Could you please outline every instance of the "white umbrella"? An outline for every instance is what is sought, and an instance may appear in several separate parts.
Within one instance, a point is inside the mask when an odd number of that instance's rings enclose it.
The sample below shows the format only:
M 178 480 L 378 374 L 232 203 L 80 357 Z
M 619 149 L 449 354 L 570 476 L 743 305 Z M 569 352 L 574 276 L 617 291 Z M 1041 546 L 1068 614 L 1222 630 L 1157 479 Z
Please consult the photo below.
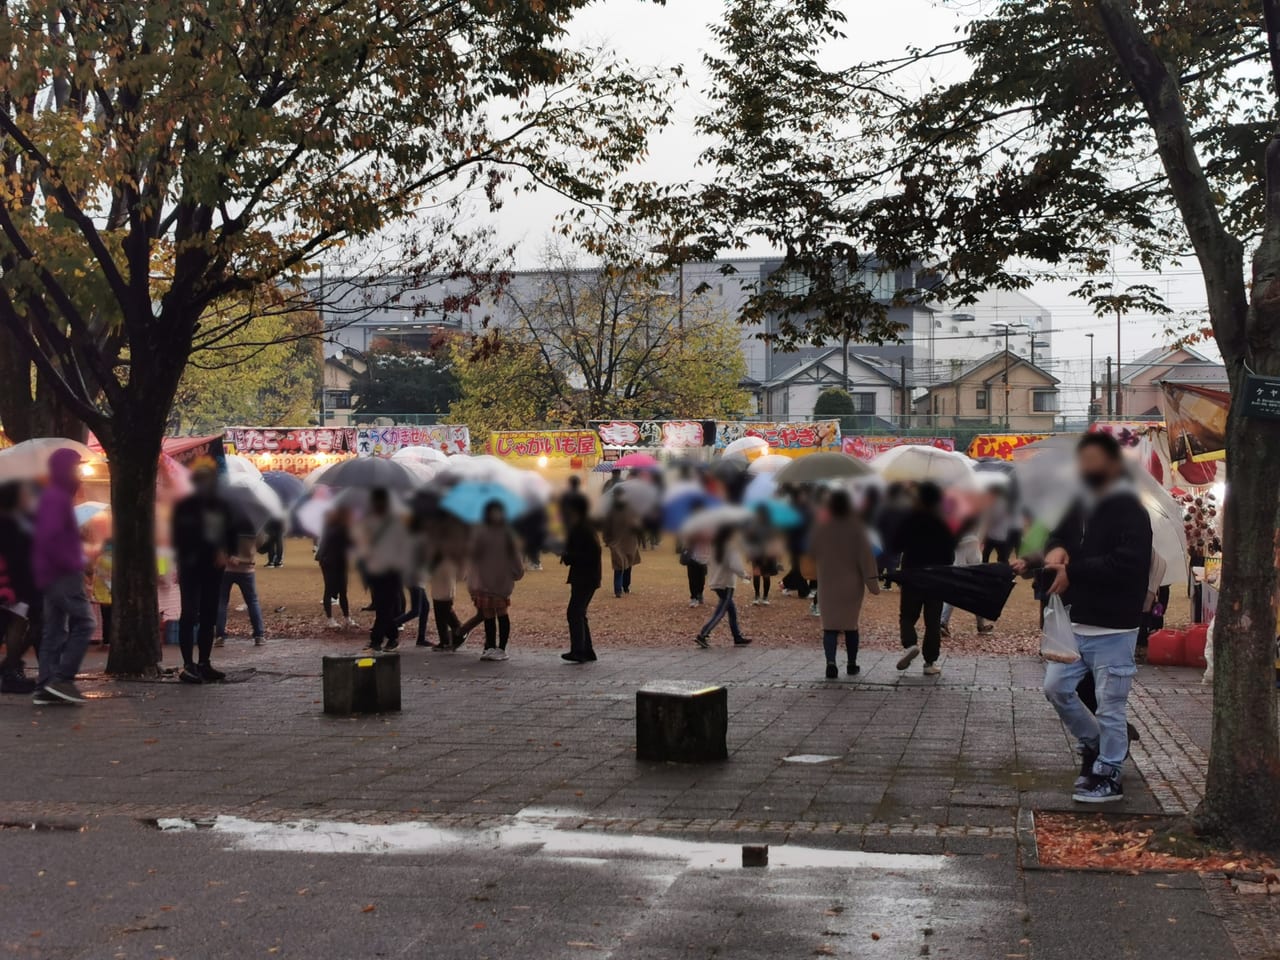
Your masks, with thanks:
M 793 458 L 778 454 L 763 454 L 750 463 L 747 472 L 753 475 L 768 474 L 776 474 L 787 467 L 793 462 Z
M 448 461 L 449 457 L 437 448 L 422 445 L 404 447 L 398 450 L 392 455 L 391 459 L 399 461 L 407 461 L 423 463 L 444 463 Z
M 318 485 L 323 485 L 323 474 L 336 464 L 334 463 L 328 463 L 317 467 L 309 472 L 303 479 L 304 487 L 309 490 Z
M 522 496 L 526 486 L 523 476 L 524 472 L 512 466 L 499 458 L 489 455 L 471 456 L 460 454 L 449 457 L 436 478 L 440 480 L 487 482 L 498 484 Z
M 867 464 L 860 460 L 847 454 L 836 452 L 820 452 L 796 458 L 782 470 L 773 475 L 778 485 L 801 483 L 822 483 L 835 480 L 850 480 L 869 475 L 873 472 Z
M 222 493 L 233 513 L 247 525 L 259 532 L 272 519 L 283 521 L 287 516 L 287 511 L 277 493 L 262 480 L 244 476 L 230 478 L 223 486 Z
M 752 510 L 737 505 L 723 505 L 694 512 L 680 528 L 679 535 L 683 537 L 713 533 L 725 527 L 742 526 L 752 521 L 755 515 Z
M 888 482 L 932 483 L 940 487 L 958 487 L 964 489 L 975 489 L 975 481 L 971 461 L 962 454 L 924 445 L 903 445 L 886 451 L 872 459 L 871 466 Z
M 87 463 L 103 459 L 82 443 L 67 438 L 34 438 L 17 444 L 0 452 L 0 481 L 17 481 L 38 480 L 47 476 L 49 459 L 59 449 L 73 449 L 80 455 L 82 462 Z
M 754 436 L 745 436 L 728 444 L 724 449 L 722 455 L 729 456 L 737 454 L 745 456 L 749 459 L 755 456 L 766 454 L 769 448 L 767 441 L 762 438 Z
M 620 499 L 632 513 L 643 518 L 659 505 L 661 492 L 655 484 L 644 478 L 635 478 L 617 484 L 605 491 L 598 505 L 598 511 L 602 516 L 612 510 L 615 502 Z
M 227 474 L 229 478 L 245 477 L 261 479 L 261 472 L 253 462 L 244 456 L 231 454 L 225 457 Z
M 1134 471 L 1140 499 L 1147 511 L 1152 525 L 1153 541 L 1153 551 L 1163 559 L 1167 566 L 1161 585 L 1170 585 L 1187 582 L 1188 573 L 1188 547 L 1182 507 L 1147 470 L 1139 468 Z

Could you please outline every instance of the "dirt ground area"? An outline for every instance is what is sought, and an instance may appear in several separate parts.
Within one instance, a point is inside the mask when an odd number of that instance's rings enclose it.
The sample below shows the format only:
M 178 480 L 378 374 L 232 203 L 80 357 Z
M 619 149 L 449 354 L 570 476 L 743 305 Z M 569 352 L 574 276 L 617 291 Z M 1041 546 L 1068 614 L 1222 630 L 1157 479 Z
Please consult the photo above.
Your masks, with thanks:
M 642 564 L 635 570 L 632 594 L 616 600 L 607 587 L 598 593 L 589 613 L 597 646 L 652 647 L 689 643 L 710 613 L 710 606 L 690 608 L 684 568 L 679 565 L 670 540 L 644 554 Z M 307 638 L 328 635 L 321 606 L 321 579 L 307 539 L 289 539 L 283 568 L 258 570 L 257 580 L 269 637 Z M 568 647 L 564 618 L 568 593 L 564 569 L 553 555 L 546 555 L 541 572 L 531 570 L 517 586 L 512 605 L 513 644 L 536 648 Z M 1037 607 L 1029 583 L 1018 583 L 993 634 L 977 635 L 972 616 L 957 611 L 952 619 L 952 637 L 944 642 L 944 654 L 1034 654 L 1038 649 Z M 769 606 L 751 606 L 751 586 L 738 590 L 738 605 L 745 633 L 759 644 L 783 646 L 819 646 L 821 637 L 819 621 L 809 615 L 809 601 L 783 596 L 776 579 Z M 870 597 L 863 608 L 861 642 L 866 649 L 897 648 L 897 591 Z M 1168 624 L 1181 626 L 1189 620 L 1190 606 L 1183 590 L 1174 588 Z M 250 633 L 246 615 L 235 609 L 241 598 L 233 592 L 227 635 L 247 637 Z M 362 626 L 368 625 L 370 614 L 358 612 L 369 600 L 354 572 L 351 579 L 353 615 Z M 464 620 L 473 610 L 464 590 L 460 590 L 456 606 Z M 717 629 L 727 643 L 727 625 Z

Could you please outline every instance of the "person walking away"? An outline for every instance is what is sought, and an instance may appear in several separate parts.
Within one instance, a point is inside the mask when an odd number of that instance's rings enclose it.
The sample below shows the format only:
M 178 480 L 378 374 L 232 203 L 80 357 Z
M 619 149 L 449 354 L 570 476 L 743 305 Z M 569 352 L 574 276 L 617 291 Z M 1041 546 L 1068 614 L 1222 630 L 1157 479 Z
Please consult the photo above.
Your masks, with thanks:
M 113 541 L 109 536 L 103 542 L 93 563 L 90 578 L 90 595 L 92 602 L 98 606 L 103 646 L 108 646 L 111 641 L 112 613 L 112 587 Z
M 456 585 L 464 565 L 468 546 L 467 530 L 461 522 L 445 514 L 432 528 L 429 588 L 431 602 L 434 608 L 438 640 L 437 651 L 450 652 L 460 647 L 463 641 L 461 622 L 455 611 Z
M 392 512 L 388 490 L 377 488 L 370 492 L 370 508 L 363 525 L 362 557 L 368 580 L 374 617 L 369 636 L 369 649 L 375 652 L 392 651 L 398 648 L 398 620 L 403 602 L 403 572 L 409 564 L 411 551 L 407 527 L 401 518 Z
M 25 486 L 18 483 L 0 484 L 0 636 L 5 646 L 5 655 L 0 661 L 0 694 L 33 694 L 36 689 L 36 681 L 26 675 L 23 657 L 33 642 L 41 636 L 43 601 L 35 586 L 32 570 L 32 533 Z
M 228 556 L 226 565 L 222 572 L 214 644 L 216 648 L 225 645 L 227 616 L 232 588 L 238 588 L 246 606 L 252 630 L 254 646 L 262 646 L 265 642 L 265 627 L 256 585 L 256 538 L 252 530 L 238 525 L 235 529 L 236 550 Z
M 745 534 L 746 550 L 751 567 L 751 579 L 753 590 L 752 606 L 770 605 L 769 596 L 773 577 L 778 576 L 781 550 L 778 533 L 772 524 L 768 508 L 762 504 L 756 511 L 754 521 L 747 526 Z
M 547 508 L 541 505 L 537 505 L 515 520 L 512 525 L 523 546 L 527 569 L 534 571 L 542 571 L 541 555 L 546 546 L 548 534 L 549 518 Z
M 473 531 L 468 557 L 467 584 L 477 613 L 461 627 L 463 639 L 479 623 L 484 623 L 485 645 L 480 659 L 490 661 L 504 661 L 509 659 L 507 651 L 511 628 L 509 615 L 510 603 L 515 583 L 523 577 L 524 571 L 520 548 L 507 522 L 506 512 L 499 502 L 487 503 L 482 524 Z
M 566 511 L 571 509 L 572 505 L 580 505 L 581 511 L 585 514 L 589 514 L 589 507 L 587 498 L 582 489 L 582 479 L 578 474 L 573 474 L 568 479 L 567 489 L 561 495 L 558 502 L 558 507 L 561 524 L 567 529 Z
M 591 601 L 602 582 L 602 550 L 600 541 L 585 512 L 574 503 L 565 514 L 566 530 L 565 549 L 560 561 L 569 568 L 567 582 L 571 589 L 566 613 L 570 638 L 570 651 L 562 655 L 562 659 L 576 663 L 594 662 L 597 658 L 593 647 L 588 612 Z
M 713 541 L 711 561 L 708 570 L 708 584 L 717 598 L 717 605 L 711 617 L 699 632 L 695 639 L 698 646 L 704 649 L 709 648 L 709 638 L 712 631 L 727 615 L 734 646 L 746 646 L 752 641 L 745 637 L 741 631 L 734 599 L 735 587 L 738 581 L 748 579 L 740 534 L 735 528 L 725 526 L 716 532 Z
M 1060 596 L 1070 612 L 1081 659 L 1072 664 L 1047 663 L 1044 684 L 1045 695 L 1077 742 L 1082 764 L 1072 797 L 1076 802 L 1099 804 L 1123 800 L 1122 771 L 1128 751 L 1127 701 L 1136 672 L 1135 647 L 1148 594 L 1152 554 L 1151 521 L 1125 468 L 1121 447 L 1109 433 L 1087 433 L 1077 445 L 1077 465 L 1085 493 L 1050 537 L 1044 559 L 1045 577 L 1052 577 L 1047 594 Z M 1097 710 L 1089 711 L 1076 690 L 1086 675 L 1093 676 Z M 1018 560 L 1014 570 L 1025 571 L 1029 561 Z
M 333 604 L 336 599 L 342 617 L 348 627 L 358 627 L 357 623 L 350 615 L 348 588 L 350 557 L 353 545 L 350 514 L 345 506 L 338 506 L 327 513 L 315 555 L 323 580 L 323 608 L 329 629 L 339 629 L 342 625 L 333 615 Z
M 984 563 L 982 545 L 978 529 L 979 519 L 974 516 L 966 519 L 961 525 L 955 550 L 953 566 L 970 566 Z M 943 637 L 950 637 L 949 622 L 955 608 L 944 602 L 940 618 L 940 629 Z M 976 616 L 976 629 L 979 634 L 991 633 L 995 627 L 980 616 Z
M 55 451 L 49 459 L 49 481 L 38 502 L 33 531 L 32 568 L 35 587 L 43 596 L 43 635 L 39 651 L 39 674 L 32 701 L 37 704 L 83 703 L 84 699 L 74 682 L 96 625 L 87 595 L 86 584 L 87 563 L 74 512 L 74 497 L 80 486 L 79 469 L 81 458 L 74 450 L 64 448 Z
M 942 515 L 942 491 L 933 483 L 921 483 L 917 491 L 916 505 L 903 521 L 898 537 L 902 569 L 952 565 L 955 557 L 955 540 Z M 901 592 L 899 621 L 901 642 L 904 652 L 897 664 L 897 669 L 904 670 L 922 653 L 916 626 L 922 615 L 924 623 L 924 675 L 935 676 L 942 672 L 936 661 L 940 657 L 942 600 L 904 585 Z
M 1013 512 L 1008 491 L 996 487 L 990 490 L 991 501 L 987 506 L 983 520 L 985 535 L 983 542 L 981 560 L 983 564 L 990 563 L 993 554 L 999 563 L 1007 563 L 1011 555 L 1012 547 L 1011 533 L 1013 525 Z
M 217 490 L 217 471 L 211 459 L 201 458 L 192 469 L 193 493 L 179 502 L 173 510 L 171 539 L 177 562 L 180 600 L 179 641 L 183 664 L 179 680 L 189 684 L 222 681 L 226 675 L 212 667 L 211 658 L 221 592 L 222 575 L 230 556 L 236 552 L 237 545 L 230 508 Z
M 410 605 L 397 619 L 396 626 L 402 628 L 412 621 L 417 620 L 417 633 L 415 645 L 420 648 L 430 646 L 426 638 L 426 633 L 430 620 L 430 602 L 428 596 L 428 565 L 430 545 L 427 539 L 425 519 L 415 514 L 410 518 L 408 526 L 410 552 L 408 570 Z
M 883 505 L 879 509 L 875 522 L 882 547 L 882 551 L 878 564 L 879 573 L 882 577 L 897 570 L 900 565 L 902 552 L 899 540 L 903 525 L 911 511 L 911 498 L 905 487 L 900 483 L 894 483 L 888 487 Z M 886 583 L 883 589 L 892 590 L 892 584 Z
M 267 558 L 265 566 L 269 568 L 279 568 L 283 566 L 284 541 L 285 526 L 282 520 L 273 517 L 267 521 L 263 531 L 264 535 L 263 552 Z
M 604 520 L 602 529 L 604 543 L 610 550 L 614 592 L 616 599 L 630 594 L 633 568 L 641 562 L 640 539 L 640 525 L 621 496 L 614 497 L 612 506 Z
M 837 653 L 840 634 L 844 634 L 847 655 L 846 674 L 855 677 L 860 671 L 857 661 L 860 637 L 859 630 L 860 613 L 866 593 L 878 594 L 880 590 L 877 565 L 868 530 L 863 520 L 854 512 L 848 492 L 836 490 L 828 501 L 828 516 L 815 527 L 811 537 L 811 550 L 816 562 L 818 579 L 823 593 L 821 612 L 827 680 L 838 678 Z

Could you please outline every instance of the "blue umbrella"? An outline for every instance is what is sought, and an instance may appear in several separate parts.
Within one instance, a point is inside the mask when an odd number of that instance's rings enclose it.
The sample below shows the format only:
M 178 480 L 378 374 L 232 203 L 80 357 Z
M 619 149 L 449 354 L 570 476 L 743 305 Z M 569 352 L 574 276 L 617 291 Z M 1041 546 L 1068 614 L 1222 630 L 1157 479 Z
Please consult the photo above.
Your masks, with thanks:
M 262 474 L 263 480 L 279 497 L 286 508 L 291 508 L 301 499 L 305 491 L 305 485 L 301 479 L 289 473 L 282 471 L 267 471 Z
M 787 501 L 780 499 L 770 499 L 752 505 L 755 510 L 763 509 L 767 511 L 770 525 L 783 530 L 799 528 L 804 525 L 804 518 L 800 511 Z
M 668 531 L 678 531 L 696 510 L 719 506 L 723 502 L 720 498 L 699 490 L 689 490 L 673 497 L 663 505 L 663 528 Z
M 504 486 L 494 483 L 474 481 L 463 481 L 452 488 L 440 502 L 440 508 L 466 523 L 476 524 L 481 522 L 488 504 L 495 502 L 502 506 L 509 520 L 514 519 L 529 509 L 526 500 Z
M 777 484 L 773 474 L 760 474 L 749 483 L 744 493 L 743 502 L 747 505 L 752 505 L 772 499 L 775 494 Z

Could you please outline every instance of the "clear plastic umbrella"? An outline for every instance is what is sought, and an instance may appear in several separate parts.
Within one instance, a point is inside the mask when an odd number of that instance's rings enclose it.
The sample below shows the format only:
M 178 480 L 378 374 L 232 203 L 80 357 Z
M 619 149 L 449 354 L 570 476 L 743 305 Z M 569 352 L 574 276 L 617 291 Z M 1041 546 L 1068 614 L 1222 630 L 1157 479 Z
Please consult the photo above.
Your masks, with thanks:
M 962 454 L 930 446 L 913 444 L 896 447 L 886 451 L 873 459 L 870 465 L 888 482 L 899 482 L 930 483 L 947 488 L 975 489 L 975 482 L 972 461 Z
M 65 438 L 34 438 L 0 451 L 0 482 L 40 480 L 47 476 L 49 458 L 59 449 L 73 449 L 79 454 L 83 463 L 100 462 L 102 458 L 83 443 Z

